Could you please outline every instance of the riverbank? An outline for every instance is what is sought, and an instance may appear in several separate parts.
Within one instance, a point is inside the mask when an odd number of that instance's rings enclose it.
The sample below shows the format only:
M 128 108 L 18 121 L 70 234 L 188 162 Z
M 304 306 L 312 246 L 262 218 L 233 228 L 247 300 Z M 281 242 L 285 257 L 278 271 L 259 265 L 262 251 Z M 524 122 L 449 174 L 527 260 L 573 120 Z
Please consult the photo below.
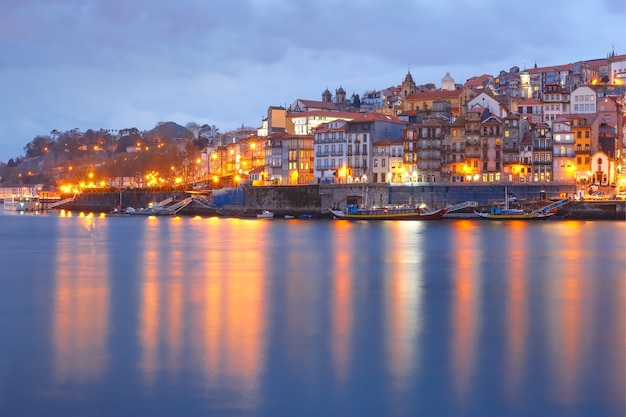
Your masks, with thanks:
M 173 202 L 180 201 L 192 195 L 196 197 L 192 203 L 182 209 L 179 214 L 207 216 L 212 215 L 252 216 L 263 210 L 272 210 L 277 216 L 310 214 L 316 217 L 329 217 L 328 208 L 334 205 L 343 206 L 347 204 L 381 205 L 394 204 L 425 204 L 433 208 L 440 208 L 466 201 L 476 201 L 480 209 L 503 203 L 505 193 L 516 197 L 518 204 L 534 208 L 542 207 L 554 200 L 574 197 L 575 187 L 569 184 L 475 184 L 471 185 L 457 184 L 424 184 L 409 186 L 390 186 L 386 184 L 347 184 L 343 185 L 318 185 L 255 187 L 245 185 L 235 188 L 208 190 L 204 193 L 177 191 L 126 190 L 111 192 L 85 192 L 57 207 L 67 210 L 107 213 L 116 207 L 146 207 L 149 203 L 169 200 Z M 626 220 L 626 201 L 601 200 L 597 201 L 573 201 L 557 210 L 556 217 L 586 220 Z M 445 218 L 473 217 L 473 208 L 464 212 L 448 213 Z M 43 208 L 47 208 L 44 201 Z

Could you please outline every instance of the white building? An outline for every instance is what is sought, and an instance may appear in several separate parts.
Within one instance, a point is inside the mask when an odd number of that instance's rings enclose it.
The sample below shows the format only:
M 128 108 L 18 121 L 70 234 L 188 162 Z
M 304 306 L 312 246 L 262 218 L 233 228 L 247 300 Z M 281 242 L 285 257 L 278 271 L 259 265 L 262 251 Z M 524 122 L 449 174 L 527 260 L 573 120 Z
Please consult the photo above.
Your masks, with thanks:
M 404 181 L 405 169 L 403 163 L 403 139 L 385 139 L 372 145 L 373 149 L 372 156 L 372 182 L 400 183 Z
M 555 122 L 553 125 L 553 167 L 553 180 L 557 182 L 573 181 L 575 178 L 575 153 L 574 149 L 575 145 L 575 138 L 573 133 L 569 124 L 562 122 Z M 538 181 L 537 176 L 532 179 Z
M 595 91 L 591 88 L 587 86 L 581 86 L 572 91 L 570 99 L 570 105 L 571 113 L 576 114 L 589 114 L 596 113 L 596 107 L 597 95 Z
M 335 120 L 330 122 L 322 124 L 313 129 L 314 161 L 314 175 L 315 183 L 345 183 L 347 179 L 347 145 L 346 124 L 346 120 Z

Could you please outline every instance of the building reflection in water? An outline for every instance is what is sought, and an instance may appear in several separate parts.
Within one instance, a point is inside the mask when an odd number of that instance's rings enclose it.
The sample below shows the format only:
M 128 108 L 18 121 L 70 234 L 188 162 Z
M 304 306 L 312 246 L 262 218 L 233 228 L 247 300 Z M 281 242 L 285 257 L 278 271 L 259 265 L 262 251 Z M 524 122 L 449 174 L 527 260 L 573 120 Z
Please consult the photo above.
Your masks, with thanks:
M 587 323 L 595 321 L 593 307 L 589 304 L 594 298 L 586 284 L 589 277 L 593 277 L 594 271 L 587 269 L 583 244 L 584 240 L 580 234 L 580 224 L 571 222 L 565 224 L 571 226 L 560 228 L 553 237 L 557 242 L 568 242 L 552 250 L 559 261 L 553 263 L 549 272 L 550 286 L 546 288 L 549 302 L 546 320 L 548 327 L 548 348 L 552 359 L 550 363 L 555 368 L 554 373 L 556 379 L 553 385 L 554 397 L 565 403 L 572 403 L 583 397 L 581 375 L 582 371 L 587 365 L 585 352 L 593 341 L 589 338 L 583 338 L 582 334 L 593 334 Z
M 334 234 L 332 241 L 332 256 L 330 268 L 334 275 L 332 279 L 332 302 L 331 334 L 331 352 L 334 372 L 340 384 L 346 384 L 350 372 L 351 350 L 353 334 L 353 314 L 352 261 L 352 252 L 346 249 L 353 247 L 353 230 L 354 224 L 350 222 L 335 222 L 333 226 Z
M 526 250 L 528 244 L 526 236 L 528 223 L 522 222 L 510 222 L 510 230 L 501 243 L 507 245 L 507 252 L 509 257 L 508 268 L 504 270 L 508 281 L 506 296 L 505 315 L 506 319 L 504 359 L 505 379 L 505 394 L 509 400 L 520 400 L 521 387 L 523 382 L 526 357 L 526 345 L 528 332 L 527 325 L 528 312 L 527 303 L 527 280 L 528 276 L 527 261 L 528 257 Z
M 390 374 L 393 376 L 393 391 L 397 394 L 402 394 L 409 388 L 407 385 L 412 375 L 416 373 L 416 361 L 420 354 L 418 337 L 421 332 L 423 287 L 422 251 L 417 248 L 423 248 L 426 243 L 422 241 L 423 235 L 418 231 L 426 226 L 421 222 L 394 222 L 391 226 L 393 230 L 389 235 L 391 239 L 386 246 L 387 250 L 385 257 L 390 261 L 386 263 L 387 269 L 384 273 L 386 290 L 386 334 L 384 338 L 386 342 L 386 357 Z
M 479 278 L 481 273 L 479 267 L 482 256 L 482 242 L 477 238 L 480 225 L 474 220 L 458 220 L 453 224 L 456 239 L 452 244 L 452 250 L 451 259 L 454 259 L 452 282 L 452 316 L 451 361 L 450 359 L 452 388 L 458 402 L 465 402 L 469 400 L 472 380 L 475 376 L 477 365 L 478 333 L 480 324 L 479 319 L 480 282 Z
M 71 382 L 78 383 L 91 382 L 101 378 L 108 365 L 108 353 L 106 345 L 109 331 L 109 291 L 107 251 L 100 248 L 94 235 L 108 234 L 106 223 L 102 223 L 90 216 L 82 216 L 76 220 L 58 218 L 58 237 L 55 250 L 56 255 L 54 273 L 54 299 L 52 319 L 53 368 L 55 380 L 59 383 Z
M 196 240 L 193 248 L 186 246 L 182 224 L 169 219 L 167 239 L 160 238 L 163 227 L 156 222 L 146 222 L 142 267 L 143 274 L 141 295 L 140 330 L 142 351 L 141 362 L 145 383 L 150 384 L 165 371 L 168 379 L 175 378 L 184 368 L 200 374 L 208 389 L 222 389 L 229 385 L 241 392 L 248 402 L 254 402 L 263 362 L 266 307 L 264 275 L 267 267 L 263 246 L 264 229 L 268 227 L 267 222 L 238 220 L 194 219 L 196 229 L 206 237 Z M 252 250 L 241 250 L 247 247 Z

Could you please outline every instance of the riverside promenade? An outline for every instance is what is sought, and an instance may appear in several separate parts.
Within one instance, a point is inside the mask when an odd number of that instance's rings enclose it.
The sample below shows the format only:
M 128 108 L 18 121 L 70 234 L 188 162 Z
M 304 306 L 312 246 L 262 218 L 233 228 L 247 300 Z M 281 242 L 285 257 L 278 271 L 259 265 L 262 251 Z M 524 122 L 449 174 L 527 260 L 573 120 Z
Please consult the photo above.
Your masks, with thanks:
M 503 203 L 505 194 L 516 197 L 518 202 L 534 207 L 546 206 L 550 201 L 566 198 L 573 199 L 576 191 L 574 184 L 521 184 L 513 183 L 483 184 L 420 183 L 411 185 L 356 184 L 334 184 L 287 186 L 251 186 L 246 184 L 233 188 L 206 190 L 204 194 L 193 193 L 200 199 L 181 210 L 180 214 L 199 215 L 222 213 L 245 216 L 268 210 L 275 212 L 277 216 L 288 214 L 312 214 L 323 217 L 328 215 L 328 208 L 332 206 L 344 206 L 350 202 L 367 205 L 425 204 L 433 208 L 445 207 L 466 201 L 476 201 L 481 208 Z M 109 212 L 117 206 L 141 208 L 154 201 L 163 201 L 170 198 L 179 201 L 191 195 L 187 191 L 161 191 L 134 189 L 105 192 L 86 192 L 77 196 L 71 201 L 56 208 L 77 211 Z M 556 215 L 574 219 L 587 219 L 626 220 L 626 201 L 603 200 L 599 201 L 573 201 L 560 209 Z M 208 208 L 206 203 L 213 203 L 216 207 Z

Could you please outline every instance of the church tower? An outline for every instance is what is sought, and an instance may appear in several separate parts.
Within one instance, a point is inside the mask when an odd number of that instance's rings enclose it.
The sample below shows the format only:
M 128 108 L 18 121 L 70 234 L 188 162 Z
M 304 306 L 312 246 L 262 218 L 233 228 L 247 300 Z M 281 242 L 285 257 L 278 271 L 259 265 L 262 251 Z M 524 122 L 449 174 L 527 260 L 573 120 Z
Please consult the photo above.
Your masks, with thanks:
M 339 105 L 342 104 L 344 104 L 346 100 L 346 93 L 344 89 L 340 86 L 338 90 L 336 90 L 335 99 L 335 103 Z
M 407 97 L 409 95 L 417 92 L 417 87 L 414 81 L 409 69 L 402 84 L 401 85 L 401 89 L 402 97 L 403 99 Z
M 322 94 L 322 102 L 326 102 L 328 103 L 332 102 L 332 96 L 327 87 L 324 92 Z

